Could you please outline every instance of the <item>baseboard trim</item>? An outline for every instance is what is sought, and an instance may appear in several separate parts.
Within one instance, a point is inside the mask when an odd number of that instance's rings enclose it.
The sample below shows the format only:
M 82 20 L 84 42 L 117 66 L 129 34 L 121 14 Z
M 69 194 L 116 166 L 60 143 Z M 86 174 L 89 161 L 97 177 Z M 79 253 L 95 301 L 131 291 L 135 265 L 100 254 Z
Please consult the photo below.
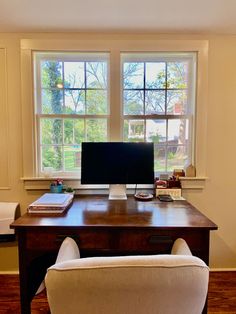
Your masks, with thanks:
M 19 275 L 19 271 L 17 270 L 13 271 L 0 271 L 0 275 Z
M 232 271 L 236 271 L 236 268 L 210 268 L 210 271 L 213 272 L 221 272 Z

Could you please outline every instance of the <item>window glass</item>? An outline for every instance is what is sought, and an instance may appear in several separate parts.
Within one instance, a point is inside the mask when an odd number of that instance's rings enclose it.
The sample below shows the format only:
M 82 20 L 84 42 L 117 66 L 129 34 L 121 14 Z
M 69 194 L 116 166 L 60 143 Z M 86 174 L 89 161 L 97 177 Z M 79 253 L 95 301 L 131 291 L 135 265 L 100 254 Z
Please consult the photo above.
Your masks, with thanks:
M 44 173 L 44 167 L 52 167 L 57 174 L 73 174 L 77 176 L 80 174 L 81 146 L 82 141 L 104 141 L 113 140 L 112 136 L 117 140 L 131 142 L 154 142 L 155 152 L 155 172 L 171 172 L 177 168 L 182 168 L 193 162 L 195 108 L 196 64 L 196 53 L 170 52 L 121 53 L 117 62 L 121 60 L 121 71 L 112 74 L 115 81 L 109 81 L 110 53 L 84 52 L 34 52 L 34 73 L 36 129 L 37 146 L 38 174 Z M 113 99 L 110 109 L 110 85 L 114 93 L 117 86 L 121 87 L 121 102 Z M 122 125 L 122 133 L 119 129 L 118 125 Z M 121 85 L 117 84 L 121 78 Z
M 109 54 L 105 53 L 54 53 L 38 52 L 34 54 L 35 86 L 35 108 L 38 133 L 37 135 L 39 163 L 39 173 L 43 173 L 45 167 L 52 167 L 54 171 L 63 174 L 76 172 L 77 176 L 80 170 L 81 150 L 81 145 L 82 141 L 107 141 L 108 137 L 109 103 L 108 98 L 109 93 L 108 80 Z
M 192 149 L 194 141 L 192 134 L 194 134 L 195 90 L 196 81 L 195 66 L 196 53 L 171 53 L 142 54 L 134 53 L 122 53 L 122 71 L 123 89 L 122 93 L 123 113 L 124 122 L 123 125 L 123 139 L 126 141 L 150 141 L 155 143 L 155 170 L 157 173 L 164 172 L 171 172 L 175 169 L 182 168 L 191 163 L 194 153 Z

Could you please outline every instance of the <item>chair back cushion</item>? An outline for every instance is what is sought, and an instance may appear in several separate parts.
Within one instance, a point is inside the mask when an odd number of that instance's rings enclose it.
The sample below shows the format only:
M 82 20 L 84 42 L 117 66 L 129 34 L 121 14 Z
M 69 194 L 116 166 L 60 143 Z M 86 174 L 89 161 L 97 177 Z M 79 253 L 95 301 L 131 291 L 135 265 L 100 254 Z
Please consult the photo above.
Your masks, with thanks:
M 134 256 L 112 257 L 97 257 L 77 259 L 61 263 L 56 264 L 49 268 L 46 276 L 46 280 L 47 295 L 50 308 L 52 314 L 170 314 L 200 314 L 203 309 L 207 295 L 209 270 L 205 263 L 200 259 L 194 256 L 174 255 L 156 255 L 152 256 Z

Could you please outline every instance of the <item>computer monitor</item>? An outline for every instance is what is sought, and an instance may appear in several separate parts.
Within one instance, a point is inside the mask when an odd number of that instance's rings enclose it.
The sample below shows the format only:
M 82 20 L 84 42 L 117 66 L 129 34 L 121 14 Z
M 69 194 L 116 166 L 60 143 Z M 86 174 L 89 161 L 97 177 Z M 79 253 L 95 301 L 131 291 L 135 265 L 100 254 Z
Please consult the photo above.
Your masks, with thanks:
M 101 142 L 97 143 L 91 142 L 84 142 L 82 145 L 81 174 L 81 184 L 108 184 L 110 189 L 109 199 L 126 199 L 126 184 L 153 184 L 154 180 L 154 148 L 153 143 L 136 143 L 114 142 Z

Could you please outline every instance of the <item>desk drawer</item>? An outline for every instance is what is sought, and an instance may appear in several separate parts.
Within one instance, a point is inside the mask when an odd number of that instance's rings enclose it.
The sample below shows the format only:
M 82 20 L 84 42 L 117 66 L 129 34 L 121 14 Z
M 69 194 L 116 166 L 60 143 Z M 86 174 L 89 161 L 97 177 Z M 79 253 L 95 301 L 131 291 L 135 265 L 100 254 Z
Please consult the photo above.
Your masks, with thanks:
M 204 232 L 200 232 L 196 230 L 185 230 L 158 230 L 154 231 L 140 230 L 127 230 L 121 232 L 119 238 L 119 248 L 123 250 L 135 250 L 146 251 L 156 253 L 170 253 L 172 246 L 174 242 L 177 238 L 184 238 L 190 247 L 192 251 L 197 251 L 201 248 L 205 247 L 208 240 L 208 236 Z
M 67 229 L 56 229 L 43 231 L 35 230 L 28 230 L 26 238 L 26 248 L 30 250 L 40 250 L 45 251 L 54 250 L 58 250 L 64 238 L 67 236 L 74 238 L 81 250 L 85 251 L 96 252 L 100 251 L 102 256 L 104 251 L 113 251 L 113 253 L 118 255 L 122 252 L 126 254 L 145 254 L 170 253 L 174 241 L 178 238 L 184 238 L 188 244 L 193 254 L 199 255 L 198 251 L 208 251 L 209 236 L 208 232 L 196 230 L 163 230 L 159 229 L 153 230 L 147 230 L 140 228 L 124 229 L 114 228 L 81 229 L 82 230 L 66 228 Z
M 77 243 L 80 249 L 105 249 L 109 248 L 109 233 L 104 231 L 90 230 L 80 230 L 80 231 L 72 229 L 73 230 L 68 230 L 46 231 L 42 232 L 42 231 L 27 231 L 26 245 L 27 249 L 34 250 L 58 250 L 62 242 L 67 236 L 73 238 Z

